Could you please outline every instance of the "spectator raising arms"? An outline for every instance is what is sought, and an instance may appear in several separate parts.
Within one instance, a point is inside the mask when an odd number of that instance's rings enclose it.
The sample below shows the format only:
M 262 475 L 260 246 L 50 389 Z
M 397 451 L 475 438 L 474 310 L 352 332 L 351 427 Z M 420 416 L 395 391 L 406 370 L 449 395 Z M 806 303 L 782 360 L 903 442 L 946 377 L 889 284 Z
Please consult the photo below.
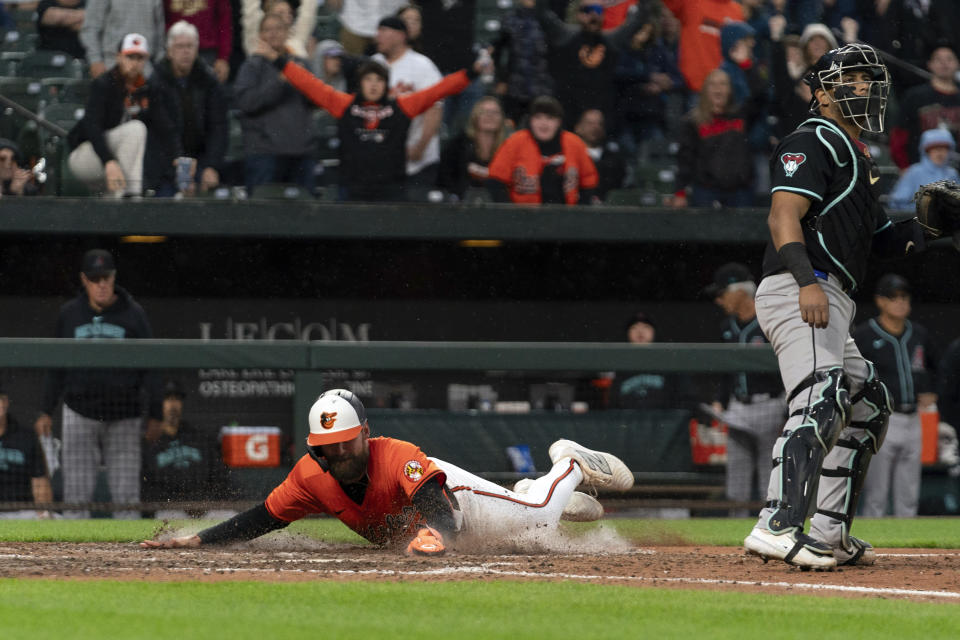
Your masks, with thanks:
M 602 110 L 609 121 L 613 118 L 614 96 L 613 80 L 619 52 L 627 48 L 633 35 L 644 23 L 651 10 L 649 1 L 639 5 L 624 24 L 608 34 L 602 31 L 604 6 L 595 0 L 580 0 L 577 16 L 578 26 L 567 25 L 548 9 L 546 0 L 537 0 L 537 16 L 548 42 L 550 68 L 556 83 L 555 94 L 564 108 L 567 120 L 566 126 L 572 127 L 583 111 L 594 108 Z
M 531 104 L 528 128 L 516 132 L 507 139 L 494 156 L 489 168 L 488 188 L 494 201 L 527 204 L 551 203 L 556 204 L 588 204 L 594 201 L 598 178 L 597 170 L 587 151 L 586 145 L 578 136 L 562 129 L 563 108 L 554 97 L 541 96 Z
M 441 155 L 441 167 L 439 185 L 458 200 L 467 199 L 468 190 L 483 189 L 489 174 L 488 167 L 494 154 L 506 138 L 507 130 L 503 111 L 497 99 L 491 95 L 482 98 L 474 105 L 463 133 L 447 142 Z
M 682 118 L 678 154 L 677 188 L 673 202 L 674 206 L 681 207 L 689 205 L 699 207 L 715 206 L 736 207 L 753 206 L 754 159 L 746 133 L 746 123 L 734 103 L 730 80 L 724 71 L 717 69 L 709 73 L 703 84 L 696 107 Z
M 271 61 L 282 55 L 287 56 L 288 29 L 284 19 L 274 14 L 266 14 L 260 25 L 261 42 L 252 56 L 245 61 L 239 70 L 234 85 L 234 103 L 242 113 L 241 123 L 243 130 L 245 161 L 245 181 L 248 194 L 252 195 L 257 185 L 274 182 L 296 183 L 311 192 L 314 184 L 314 162 L 313 155 L 316 145 L 316 135 L 313 119 L 313 108 L 309 101 L 280 76 Z M 297 62 L 306 66 L 306 61 L 298 57 Z
M 476 67 L 449 75 L 426 89 L 392 98 L 388 94 L 389 73 L 386 68 L 374 61 L 365 62 L 358 71 L 360 89 L 357 95 L 335 90 L 285 55 L 274 49 L 264 48 L 261 55 L 282 71 L 284 78 L 314 103 L 328 111 L 338 122 L 340 144 L 340 195 L 342 200 L 383 201 L 404 200 L 406 175 L 405 169 L 407 137 L 413 118 L 431 108 L 438 100 L 464 89 L 477 72 Z
M 296 12 L 289 0 L 242 0 L 242 19 L 244 38 L 244 50 L 248 56 L 254 55 L 257 49 L 259 28 L 265 15 L 277 15 L 282 19 L 288 31 L 287 35 L 286 46 L 293 55 L 303 58 L 307 57 L 307 43 L 316 24 L 317 2 L 304 0 L 300 2 Z

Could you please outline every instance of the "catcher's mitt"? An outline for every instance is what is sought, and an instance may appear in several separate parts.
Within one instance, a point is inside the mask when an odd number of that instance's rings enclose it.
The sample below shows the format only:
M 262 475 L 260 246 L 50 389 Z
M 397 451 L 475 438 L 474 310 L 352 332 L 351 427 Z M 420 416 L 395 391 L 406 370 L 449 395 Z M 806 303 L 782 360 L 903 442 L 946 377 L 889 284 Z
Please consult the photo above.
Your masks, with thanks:
M 960 184 L 951 180 L 941 180 L 921 186 L 914 195 L 918 222 L 933 236 L 938 237 L 945 235 L 952 235 L 954 246 L 960 251 Z

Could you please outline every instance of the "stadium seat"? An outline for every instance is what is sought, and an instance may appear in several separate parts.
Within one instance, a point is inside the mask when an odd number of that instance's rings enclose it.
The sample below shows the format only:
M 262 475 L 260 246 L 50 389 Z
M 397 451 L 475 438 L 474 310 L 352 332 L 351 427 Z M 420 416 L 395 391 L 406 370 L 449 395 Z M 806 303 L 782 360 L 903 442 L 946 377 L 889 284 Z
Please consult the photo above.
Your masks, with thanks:
M 314 196 L 309 191 L 297 184 L 281 183 L 268 183 L 255 186 L 252 198 L 258 199 L 289 200 L 313 200 Z
M 35 50 L 36 38 L 36 34 L 28 33 L 23 33 L 19 31 L 10 31 L 5 34 L 2 47 L 4 52 L 16 52 L 27 53 Z
M 43 117 L 48 121 L 68 131 L 83 117 L 84 109 L 85 105 L 78 103 L 66 103 L 59 102 L 46 105 L 42 113 Z
M 91 83 L 88 79 L 71 79 L 62 85 L 56 100 L 62 103 L 77 103 L 86 104 L 90 94 Z
M 84 66 L 82 61 L 74 58 L 70 54 L 58 51 L 48 50 L 40 50 L 29 53 L 18 65 L 18 76 L 25 77 L 41 78 L 48 77 L 60 77 L 78 79 L 83 78 Z
M 40 81 L 32 78 L 18 78 L 2 77 L 0 80 L 0 95 L 12 100 L 28 110 L 35 112 L 47 101 L 43 93 L 43 87 Z

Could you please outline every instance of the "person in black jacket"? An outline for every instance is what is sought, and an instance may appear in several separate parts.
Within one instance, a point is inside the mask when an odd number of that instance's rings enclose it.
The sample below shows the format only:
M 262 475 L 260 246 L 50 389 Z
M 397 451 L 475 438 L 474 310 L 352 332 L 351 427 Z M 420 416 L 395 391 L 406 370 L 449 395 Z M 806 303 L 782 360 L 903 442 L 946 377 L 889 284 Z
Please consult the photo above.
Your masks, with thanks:
M 4 389 L 0 388 L 0 502 L 49 503 L 53 501 L 52 490 L 42 447 L 36 433 L 31 429 L 22 427 L 9 411 L 10 405 L 9 397 Z M 0 518 L 23 518 L 30 519 L 49 516 L 49 512 L 38 512 L 31 509 L 25 509 L 21 511 L 0 512 Z
M 116 197 L 141 196 L 145 187 L 152 187 L 173 174 L 173 161 L 180 153 L 175 124 L 169 116 L 168 98 L 162 86 L 152 78 L 144 78 L 144 69 L 150 52 L 145 36 L 131 32 L 121 41 L 114 68 L 93 80 L 83 119 L 69 132 L 68 139 L 71 150 L 68 162 L 71 172 L 95 191 L 108 193 Z
M 508 133 L 503 110 L 498 99 L 492 96 L 485 96 L 476 102 L 472 109 L 463 133 L 447 142 L 442 149 L 439 180 L 438 184 L 447 191 L 453 201 L 462 201 L 474 198 L 482 200 L 486 199 L 485 183 L 489 175 L 488 167 L 495 153 L 506 138 Z
M 675 207 L 693 206 L 698 207 L 722 206 L 727 207 L 745 207 L 753 205 L 754 164 L 747 133 L 747 121 L 734 103 L 731 84 L 727 73 L 720 69 L 714 69 L 704 80 L 697 106 L 681 119 L 677 160 L 677 185 L 673 203 Z
M 223 465 L 215 431 L 201 428 L 183 419 L 184 401 L 186 393 L 178 380 L 168 380 L 164 387 L 162 408 L 163 418 L 159 432 L 148 434 L 143 446 L 142 459 L 143 482 L 141 496 L 144 502 L 215 500 L 226 476 L 226 470 Z M 182 518 L 188 514 L 182 512 L 161 510 L 150 516 L 156 518 Z
M 185 21 L 178 21 L 171 26 L 167 34 L 166 57 L 156 66 L 155 75 L 172 99 L 172 118 L 177 122 L 183 156 L 192 159 L 191 169 L 192 181 L 186 192 L 192 194 L 197 183 L 201 191 L 207 191 L 218 186 L 228 143 L 227 103 L 222 87 L 213 71 L 199 56 L 199 33 L 195 26 Z M 178 186 L 167 180 L 161 188 L 164 195 L 171 194 Z
M 42 412 L 33 425 L 39 436 L 51 435 L 53 411 L 62 397 L 62 465 L 65 502 L 76 504 L 89 503 L 92 499 L 101 462 L 106 468 L 109 489 L 113 503 L 134 504 L 140 501 L 141 428 L 143 412 L 141 394 L 149 396 L 148 432 L 155 433 L 159 430 L 160 402 L 153 376 L 142 371 L 130 369 L 70 369 L 54 369 L 48 373 L 42 403 Z M 83 288 L 79 295 L 61 307 L 55 337 L 105 341 L 152 338 L 152 331 L 144 310 L 127 291 L 116 285 L 116 270 L 113 256 L 105 250 L 93 249 L 84 254 L 80 278 Z M 139 518 L 136 511 L 116 511 L 114 517 Z M 66 517 L 89 518 L 88 510 L 64 513 Z

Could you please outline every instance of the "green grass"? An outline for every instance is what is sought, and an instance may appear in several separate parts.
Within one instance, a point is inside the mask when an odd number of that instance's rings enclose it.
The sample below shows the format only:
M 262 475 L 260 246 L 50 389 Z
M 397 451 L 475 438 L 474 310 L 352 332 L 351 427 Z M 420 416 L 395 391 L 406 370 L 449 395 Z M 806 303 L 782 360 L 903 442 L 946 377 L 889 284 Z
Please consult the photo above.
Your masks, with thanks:
M 794 638 L 922 638 L 926 640 L 956 637 L 958 606 L 889 600 L 855 600 L 700 591 L 661 590 L 575 583 L 488 582 L 386 583 L 347 583 L 313 582 L 270 584 L 242 582 L 201 583 L 65 582 L 42 580 L 0 580 L 0 629 L 6 639 L 41 640 L 45 638 L 256 638 L 446 638 L 452 632 L 458 640 L 515 638 L 700 638 L 740 640 L 771 636 L 784 640 Z
M 612 518 L 605 520 L 601 526 L 613 527 L 625 537 L 640 544 L 687 544 L 729 546 L 739 546 L 754 523 L 753 519 L 702 518 L 678 520 Z M 98 520 L 0 521 L 0 541 L 131 542 L 153 537 L 161 524 L 156 520 L 127 521 L 100 519 Z M 960 520 L 953 518 L 916 518 L 912 519 L 857 519 L 854 525 L 854 533 L 868 540 L 876 547 L 960 548 Z M 306 519 L 295 523 L 287 531 L 309 535 L 326 541 L 363 543 L 362 539 L 334 519 Z M 194 532 L 216 523 L 214 521 L 172 521 L 169 525 L 184 532 Z M 572 531 L 587 531 L 599 525 L 595 523 L 574 526 L 564 523 Z

